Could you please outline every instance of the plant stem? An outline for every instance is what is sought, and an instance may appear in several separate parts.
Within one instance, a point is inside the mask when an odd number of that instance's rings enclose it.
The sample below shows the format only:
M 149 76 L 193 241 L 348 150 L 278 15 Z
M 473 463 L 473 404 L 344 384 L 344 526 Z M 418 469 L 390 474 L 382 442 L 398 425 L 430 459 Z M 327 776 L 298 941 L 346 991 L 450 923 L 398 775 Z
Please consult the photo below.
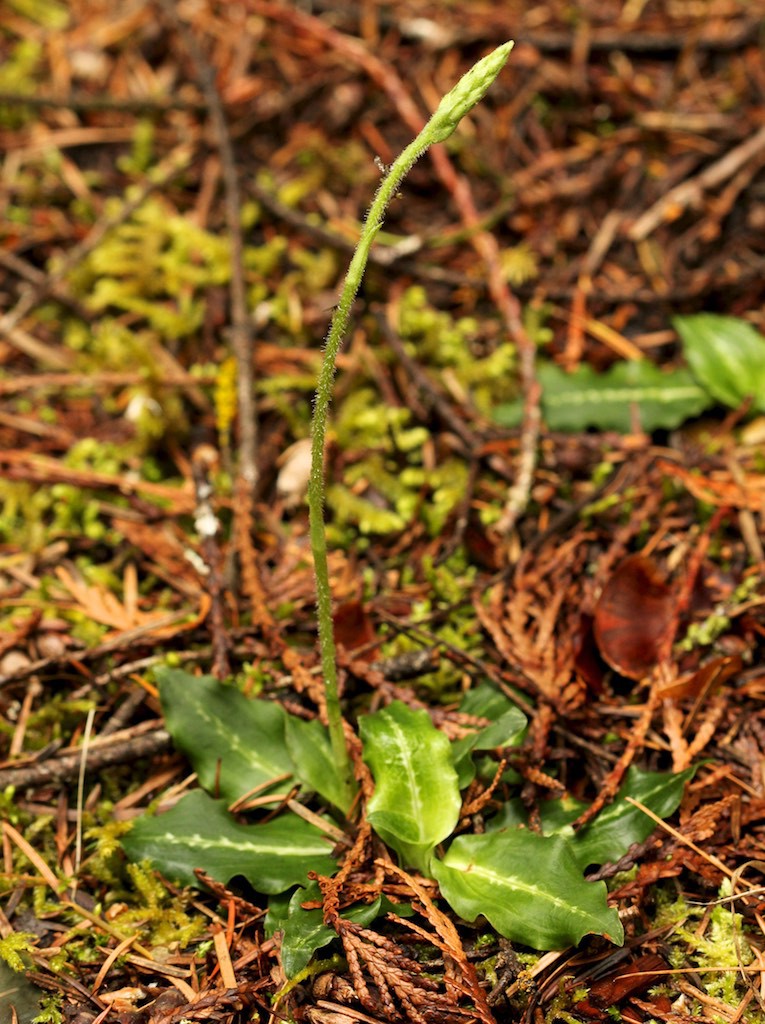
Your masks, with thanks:
M 373 242 L 382 225 L 385 210 L 404 178 L 418 158 L 423 155 L 432 143 L 443 141 L 451 135 L 464 115 L 481 99 L 504 65 L 513 44 L 508 41 L 474 65 L 442 100 L 431 118 L 414 140 L 397 158 L 381 182 L 367 215 L 358 244 L 345 277 L 338 304 L 333 315 L 318 380 L 312 424 L 311 469 L 308 488 L 310 539 L 314 562 L 317 600 L 317 615 L 328 728 L 334 760 L 342 779 L 348 807 L 356 791 L 345 737 L 339 695 L 324 517 L 324 451 L 328 411 L 331 400 L 337 356 L 348 326 L 352 304 L 360 286 Z

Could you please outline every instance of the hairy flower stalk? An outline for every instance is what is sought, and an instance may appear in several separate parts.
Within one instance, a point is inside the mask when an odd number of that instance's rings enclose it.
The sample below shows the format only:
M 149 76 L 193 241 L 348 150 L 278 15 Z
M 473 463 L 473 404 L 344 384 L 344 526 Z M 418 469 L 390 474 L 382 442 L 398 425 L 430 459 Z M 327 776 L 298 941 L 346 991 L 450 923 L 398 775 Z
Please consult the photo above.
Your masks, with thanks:
M 349 807 L 355 793 L 351 764 L 345 740 L 339 696 L 324 518 L 323 511 L 325 486 L 323 461 L 328 411 L 331 400 L 337 355 L 347 329 L 352 304 L 360 286 L 372 244 L 382 225 L 385 210 L 404 178 L 418 158 L 434 143 L 444 141 L 453 133 L 460 121 L 483 97 L 505 64 L 514 43 L 508 41 L 477 62 L 441 100 L 436 110 L 423 129 L 395 161 L 381 182 L 367 215 L 359 241 L 346 274 L 339 301 L 332 318 L 318 380 L 312 424 L 311 469 L 308 490 L 311 547 L 313 553 L 317 600 L 317 614 L 328 727 L 334 760 L 342 778 Z

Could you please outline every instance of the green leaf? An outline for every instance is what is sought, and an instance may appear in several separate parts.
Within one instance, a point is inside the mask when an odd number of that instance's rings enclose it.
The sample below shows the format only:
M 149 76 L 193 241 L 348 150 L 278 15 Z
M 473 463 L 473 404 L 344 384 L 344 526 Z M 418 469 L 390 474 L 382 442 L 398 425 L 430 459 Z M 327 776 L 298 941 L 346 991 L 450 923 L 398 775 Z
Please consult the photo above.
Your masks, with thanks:
M 634 413 L 642 430 L 649 432 L 659 428 L 670 429 L 699 414 L 712 404 L 709 394 L 685 368 L 664 372 L 646 360 L 617 363 L 604 373 L 597 373 L 584 363 L 573 373 L 569 374 L 552 363 L 539 360 L 537 375 L 542 388 L 542 411 L 549 430 L 577 432 L 590 427 L 627 433 L 633 429 Z M 517 425 L 518 419 L 517 402 L 494 408 L 493 416 L 496 421 L 507 426 Z
M 278 931 L 282 932 L 280 952 L 283 969 L 289 981 L 307 966 L 315 952 L 323 948 L 338 937 L 335 930 L 324 925 L 322 909 L 304 910 L 302 903 L 320 898 L 320 890 L 314 882 L 303 888 L 299 888 L 289 896 L 279 896 L 269 900 L 269 908 L 265 923 L 266 934 L 270 936 Z M 345 911 L 340 915 L 345 919 L 366 926 L 380 915 L 384 899 L 380 896 L 370 904 L 359 904 Z M 385 898 L 386 910 L 392 905 Z
M 468 692 L 460 707 L 462 713 L 489 719 L 491 724 L 452 743 L 453 761 L 458 774 L 459 788 L 463 789 L 475 778 L 476 769 L 471 752 L 518 745 L 521 741 L 527 724 L 526 717 L 500 692 L 486 683 Z
M 289 752 L 295 765 L 295 774 L 300 782 L 346 814 L 350 810 L 351 801 L 346 793 L 345 787 L 334 760 L 327 731 L 318 720 L 305 721 L 293 715 L 286 715 L 286 741 Z
M 613 802 L 597 815 L 593 821 L 578 832 L 571 849 L 581 867 L 615 861 L 625 854 L 632 844 L 644 841 L 657 825 L 653 819 L 629 802 L 628 797 L 639 801 L 661 818 L 665 818 L 672 814 L 681 801 L 685 784 L 695 772 L 693 767 L 677 774 L 645 772 L 633 765 L 629 770 L 625 781 Z
M 600 934 L 616 944 L 623 943 L 623 929 L 616 910 L 607 906 L 605 882 L 587 883 L 570 849 L 570 841 L 561 837 L 547 837 L 525 830 L 456 837 L 443 861 L 433 859 L 431 869 L 447 902 L 465 920 L 472 921 L 482 914 L 501 935 L 539 950 L 556 949 L 577 943 L 588 933 Z
M 40 1012 L 40 1000 L 45 997 L 46 991 L 30 983 L 23 974 L 15 972 L 4 961 L 0 960 L 0 1008 L 4 1010 L 3 1018 L 9 1021 L 18 1020 L 19 1024 L 31 1024 Z M 16 1012 L 17 1018 L 12 1015 L 12 1007 Z M 25 972 L 28 968 L 26 964 L 22 968 Z
M 257 891 L 269 894 L 281 892 L 296 884 L 304 883 L 310 870 L 331 876 L 337 866 L 330 854 L 331 844 L 322 831 L 295 815 L 283 815 L 263 824 L 241 825 L 227 812 L 224 801 L 214 800 L 199 789 L 186 796 L 168 812 L 154 817 L 138 818 L 122 841 L 126 854 L 134 861 L 147 860 L 167 877 L 183 885 L 200 887 L 193 870 L 199 867 L 214 879 L 226 885 L 236 875 L 244 876 Z
M 270 701 L 248 699 L 232 686 L 221 685 L 213 676 L 198 677 L 179 669 L 160 667 L 156 673 L 166 725 L 176 744 L 189 758 L 203 788 L 231 803 L 258 786 L 264 794 L 285 782 L 265 785 L 277 777 L 294 773 L 294 766 L 288 752 L 285 739 L 286 712 L 280 704 Z
M 573 843 L 575 834 L 571 825 L 586 807 L 585 803 L 566 795 L 561 798 L 541 801 L 539 805 L 540 820 L 543 836 L 566 835 Z M 510 831 L 520 827 L 527 828 L 529 823 L 529 815 L 520 798 L 515 798 L 506 802 L 498 812 L 485 822 L 486 832 Z
M 665 818 L 672 814 L 681 801 L 685 784 L 693 774 L 694 768 L 675 774 L 642 771 L 635 766 L 631 766 L 624 782 L 613 802 L 600 812 L 594 820 L 576 833 L 571 825 L 588 805 L 569 796 L 541 802 L 539 808 L 542 831 L 545 836 L 562 836 L 570 845 L 571 852 L 582 870 L 590 866 L 616 861 L 626 853 L 632 844 L 644 841 L 655 828 L 654 820 L 629 802 L 628 798 L 637 800 L 659 817 Z M 528 814 L 519 799 L 507 802 L 499 812 L 486 822 L 486 831 L 507 833 L 528 824 Z
M 716 399 L 729 407 L 736 408 L 749 396 L 754 396 L 753 408 L 760 412 L 765 412 L 765 338 L 750 324 L 740 318 L 701 313 L 696 315 L 675 317 L 672 321 L 681 338 L 686 360 L 698 382 Z
M 364 747 L 364 758 L 372 770 L 375 780 L 375 792 L 367 806 L 367 818 L 380 837 L 398 853 L 403 863 L 428 875 L 431 856 L 436 845 L 450 835 L 458 820 L 461 802 L 456 772 L 453 765 L 450 744 L 445 735 L 436 729 L 426 711 L 413 711 L 397 700 L 381 710 L 360 719 L 360 730 Z

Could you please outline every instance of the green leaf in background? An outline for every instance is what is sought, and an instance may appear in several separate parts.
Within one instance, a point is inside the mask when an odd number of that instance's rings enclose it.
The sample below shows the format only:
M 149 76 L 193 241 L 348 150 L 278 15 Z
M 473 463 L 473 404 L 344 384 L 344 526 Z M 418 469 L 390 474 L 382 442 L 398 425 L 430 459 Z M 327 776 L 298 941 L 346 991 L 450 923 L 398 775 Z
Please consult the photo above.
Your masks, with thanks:
M 638 801 L 661 818 L 666 818 L 677 808 L 682 798 L 685 784 L 696 771 L 693 767 L 677 774 L 641 771 L 634 765 L 628 770 L 626 779 L 613 802 L 598 814 L 594 820 L 578 832 L 572 844 L 572 851 L 581 867 L 615 861 L 625 854 L 632 844 L 644 841 L 656 827 L 655 821 L 628 801 L 628 797 Z
M 285 743 L 285 725 L 286 713 L 281 705 L 273 701 L 250 700 L 233 687 L 223 685 L 211 676 L 198 677 L 179 669 L 160 667 L 156 673 L 167 728 L 176 744 L 188 757 L 197 774 L 201 785 L 216 796 L 221 796 L 231 803 L 258 786 L 263 794 L 275 788 L 264 784 L 295 770 Z
M 569 796 L 540 801 L 539 806 L 540 820 L 543 836 L 566 835 L 572 842 L 575 834 L 570 825 L 588 805 Z M 513 798 L 505 803 L 499 811 L 485 822 L 485 832 L 509 831 L 521 828 L 527 828 L 529 824 L 529 815 L 520 798 Z
M 277 930 L 282 932 L 280 950 L 282 966 L 288 980 L 293 978 L 307 966 L 315 952 L 325 947 L 337 937 L 337 932 L 323 923 L 323 913 L 321 909 L 303 910 L 302 903 L 320 898 L 320 890 L 314 882 L 304 888 L 298 888 L 294 893 L 272 898 L 269 902 L 269 908 L 265 923 L 266 934 L 272 936 Z M 380 896 L 370 904 L 359 904 L 342 912 L 342 917 L 364 926 L 370 924 L 380 913 L 384 901 L 387 909 L 392 909 L 390 902 Z
M 702 313 L 695 315 L 674 317 L 672 321 L 681 338 L 685 357 L 697 381 L 718 401 L 731 408 L 736 408 L 749 396 L 754 397 L 753 408 L 760 412 L 765 412 L 765 338 L 748 322 L 735 317 Z
M 709 394 L 686 368 L 665 372 L 646 360 L 617 363 L 604 373 L 598 373 L 584 363 L 573 373 L 568 373 L 552 363 L 539 360 L 537 375 L 542 388 L 542 411 L 549 430 L 578 432 L 590 427 L 629 433 L 634 427 L 634 418 L 644 431 L 675 428 L 688 419 L 698 415 L 713 404 Z M 496 406 L 493 412 L 494 421 L 506 426 L 515 426 L 518 422 L 519 403 Z
M 569 796 L 541 802 L 539 808 L 542 831 L 545 836 L 560 836 L 565 838 L 580 868 L 616 861 L 626 853 L 632 844 L 643 842 L 656 827 L 653 819 L 629 802 L 628 798 L 637 800 L 659 817 L 665 818 L 672 814 L 681 801 L 685 784 L 693 774 L 694 768 L 675 774 L 642 771 L 631 765 L 624 782 L 613 802 L 600 812 L 592 822 L 576 833 L 571 826 L 588 805 Z M 506 833 L 528 825 L 528 814 L 518 798 L 506 803 L 499 813 L 486 822 L 486 831 Z
M 488 684 L 483 684 L 468 692 L 459 709 L 461 713 L 489 719 L 492 723 L 472 734 L 452 742 L 453 759 L 459 782 L 459 788 L 463 789 L 475 778 L 476 769 L 472 756 L 473 751 L 491 750 L 501 747 L 518 745 L 521 741 L 527 724 L 526 717 L 500 692 Z
M 427 711 L 413 711 L 399 700 L 378 711 L 362 717 L 359 722 L 365 758 L 375 778 L 375 792 L 367 806 L 367 818 L 378 835 L 399 854 L 402 864 L 411 866 L 427 875 L 432 854 L 436 845 L 450 834 L 458 821 L 461 799 L 449 741 L 433 724 Z
M 328 732 L 318 720 L 306 721 L 289 714 L 286 717 L 286 740 L 288 749 L 295 766 L 295 774 L 299 781 L 346 814 L 349 810 L 351 801 L 347 798 L 344 786 L 333 757 Z
M 122 841 L 127 856 L 134 861 L 147 860 L 165 876 L 183 885 L 200 887 L 193 870 L 199 867 L 214 879 L 226 885 L 234 875 L 243 875 L 258 892 L 270 894 L 282 892 L 294 885 L 305 883 L 309 869 L 331 876 L 337 865 L 330 855 L 331 844 L 321 830 L 293 814 L 282 815 L 265 824 L 241 825 L 227 811 L 224 801 L 214 800 L 200 790 L 194 790 L 163 815 L 138 818 Z
M 525 830 L 520 829 L 507 833 L 496 832 L 455 838 L 442 862 L 433 858 L 431 869 L 447 902 L 464 920 L 473 921 L 482 914 L 501 935 L 539 950 L 557 949 L 576 944 L 587 934 L 600 934 L 616 944 L 623 943 L 624 933 L 617 911 L 607 906 L 605 882 L 590 883 L 583 879 L 580 867 L 570 849 L 570 841 L 562 837 L 547 837 Z

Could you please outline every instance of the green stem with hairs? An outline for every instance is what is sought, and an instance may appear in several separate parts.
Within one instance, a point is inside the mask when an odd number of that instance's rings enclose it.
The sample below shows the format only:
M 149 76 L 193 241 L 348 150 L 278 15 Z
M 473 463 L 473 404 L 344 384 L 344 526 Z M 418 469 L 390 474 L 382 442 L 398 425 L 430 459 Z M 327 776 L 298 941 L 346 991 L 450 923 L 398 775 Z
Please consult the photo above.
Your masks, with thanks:
M 355 794 L 355 785 L 345 737 L 339 696 L 325 527 L 323 512 L 325 486 L 323 461 L 328 412 L 331 400 L 337 356 L 348 326 L 352 304 L 360 286 L 373 242 L 382 225 L 386 208 L 414 163 L 435 142 L 442 142 L 452 134 L 460 121 L 482 98 L 505 64 L 513 43 L 507 42 L 476 63 L 442 99 L 438 107 L 423 129 L 398 157 L 382 180 L 367 215 L 358 244 L 345 277 L 338 304 L 333 315 L 318 379 L 312 423 L 311 468 L 308 489 L 310 540 L 314 562 L 317 602 L 317 616 L 328 727 L 333 756 L 343 783 L 348 810 Z

